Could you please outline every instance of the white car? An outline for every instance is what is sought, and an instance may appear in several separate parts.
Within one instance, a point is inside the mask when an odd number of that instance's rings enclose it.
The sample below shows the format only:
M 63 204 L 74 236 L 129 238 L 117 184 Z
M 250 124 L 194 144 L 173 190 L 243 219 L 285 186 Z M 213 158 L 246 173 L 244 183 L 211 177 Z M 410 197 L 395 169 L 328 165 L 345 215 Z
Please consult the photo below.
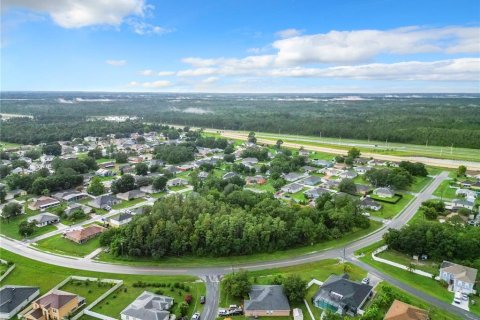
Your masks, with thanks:
M 367 277 L 362 280 L 362 284 L 367 284 L 367 286 L 370 282 L 370 279 Z
M 229 314 L 227 310 L 223 309 L 219 309 L 218 311 L 218 315 L 221 316 L 225 316 Z
M 197 312 L 195 313 L 194 313 L 191 319 L 192 320 L 200 320 L 200 314 L 201 313 Z

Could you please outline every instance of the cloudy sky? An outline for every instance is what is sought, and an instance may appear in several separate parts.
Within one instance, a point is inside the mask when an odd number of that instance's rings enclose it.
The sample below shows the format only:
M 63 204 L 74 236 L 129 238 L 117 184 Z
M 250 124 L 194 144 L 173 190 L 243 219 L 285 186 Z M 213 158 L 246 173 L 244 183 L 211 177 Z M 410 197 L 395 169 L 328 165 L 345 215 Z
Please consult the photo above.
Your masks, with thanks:
M 193 92 L 380 92 L 480 92 L 480 1 L 454 0 L 364 0 L 322 1 L 244 0 L 166 1 L 156 0 L 2 0 L 1 39 L 1 90 L 53 90 Z

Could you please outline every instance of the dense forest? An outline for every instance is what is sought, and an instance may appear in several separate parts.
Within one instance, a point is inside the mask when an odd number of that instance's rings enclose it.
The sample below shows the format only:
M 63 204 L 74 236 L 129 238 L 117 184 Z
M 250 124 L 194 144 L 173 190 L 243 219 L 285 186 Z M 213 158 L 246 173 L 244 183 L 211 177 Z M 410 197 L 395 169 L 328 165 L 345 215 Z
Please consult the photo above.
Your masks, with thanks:
M 480 96 L 464 96 L 452 97 L 447 95 L 431 96 L 362 96 L 355 99 L 339 96 L 317 95 L 224 95 L 132 94 L 56 93 L 4 93 L 2 95 L 2 112 L 33 116 L 33 120 L 7 121 L 2 122 L 2 140 L 13 142 L 32 143 L 51 141 L 57 137 L 67 138 L 77 136 L 110 133 L 127 133 L 132 130 L 142 130 L 140 121 L 129 121 L 123 124 L 109 124 L 105 121 L 95 122 L 84 122 L 99 117 L 113 115 L 133 116 L 150 123 L 167 123 L 194 126 L 295 134 L 361 139 L 447 146 L 480 148 Z
M 287 206 L 279 200 L 273 198 L 273 194 L 258 194 L 241 189 L 242 179 L 227 181 L 210 176 L 201 187 L 196 187 L 198 192 L 186 196 L 178 195 L 159 199 L 154 205 L 150 215 L 140 216 L 124 227 L 110 229 L 101 236 L 101 245 L 108 245 L 112 254 L 119 255 L 150 257 L 157 259 L 166 256 L 195 255 L 200 256 L 219 256 L 240 255 L 281 250 L 303 245 L 308 245 L 329 239 L 334 239 L 359 228 L 368 228 L 369 219 L 360 214 L 356 201 L 346 196 L 333 198 L 328 195 L 318 200 L 316 208 L 293 206 Z

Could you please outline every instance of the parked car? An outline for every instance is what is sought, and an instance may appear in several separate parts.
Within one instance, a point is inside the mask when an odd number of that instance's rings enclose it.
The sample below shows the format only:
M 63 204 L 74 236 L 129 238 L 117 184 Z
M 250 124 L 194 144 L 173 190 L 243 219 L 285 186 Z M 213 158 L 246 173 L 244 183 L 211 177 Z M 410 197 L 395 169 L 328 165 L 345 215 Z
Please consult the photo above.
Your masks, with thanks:
M 362 280 L 362 284 L 367 284 L 367 286 L 370 282 L 370 279 L 367 277 Z
M 218 311 L 218 315 L 221 316 L 225 316 L 229 315 L 228 311 L 224 309 L 219 309 Z
M 456 292 L 454 298 L 454 303 L 459 304 L 461 304 L 462 296 L 461 292 Z
M 469 297 L 468 294 L 464 293 L 462 293 L 462 300 L 467 301 L 468 301 Z
M 200 320 L 200 314 L 201 313 L 197 312 L 195 313 L 194 313 L 191 319 L 192 320 Z
M 201 296 L 200 298 L 200 302 L 201 304 L 205 304 L 206 300 L 205 296 Z
M 112 209 L 110 206 L 106 206 L 105 208 L 108 212 L 109 211 Z
M 236 305 L 231 305 L 230 304 L 229 309 L 236 309 L 239 307 Z

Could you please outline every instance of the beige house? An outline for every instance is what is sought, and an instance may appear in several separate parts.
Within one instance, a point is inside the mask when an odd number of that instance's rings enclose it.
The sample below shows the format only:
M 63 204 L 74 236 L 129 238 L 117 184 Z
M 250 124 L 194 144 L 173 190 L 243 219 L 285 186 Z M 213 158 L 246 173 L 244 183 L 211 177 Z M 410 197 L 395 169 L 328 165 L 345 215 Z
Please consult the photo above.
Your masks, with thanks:
M 25 319 L 30 320 L 60 320 L 66 317 L 85 303 L 85 299 L 77 295 L 68 292 L 57 290 L 55 290 L 40 298 L 32 303 L 32 310 L 25 315 Z
M 415 307 L 411 305 L 395 299 L 385 316 L 383 320 L 429 320 L 428 312 L 426 310 Z

